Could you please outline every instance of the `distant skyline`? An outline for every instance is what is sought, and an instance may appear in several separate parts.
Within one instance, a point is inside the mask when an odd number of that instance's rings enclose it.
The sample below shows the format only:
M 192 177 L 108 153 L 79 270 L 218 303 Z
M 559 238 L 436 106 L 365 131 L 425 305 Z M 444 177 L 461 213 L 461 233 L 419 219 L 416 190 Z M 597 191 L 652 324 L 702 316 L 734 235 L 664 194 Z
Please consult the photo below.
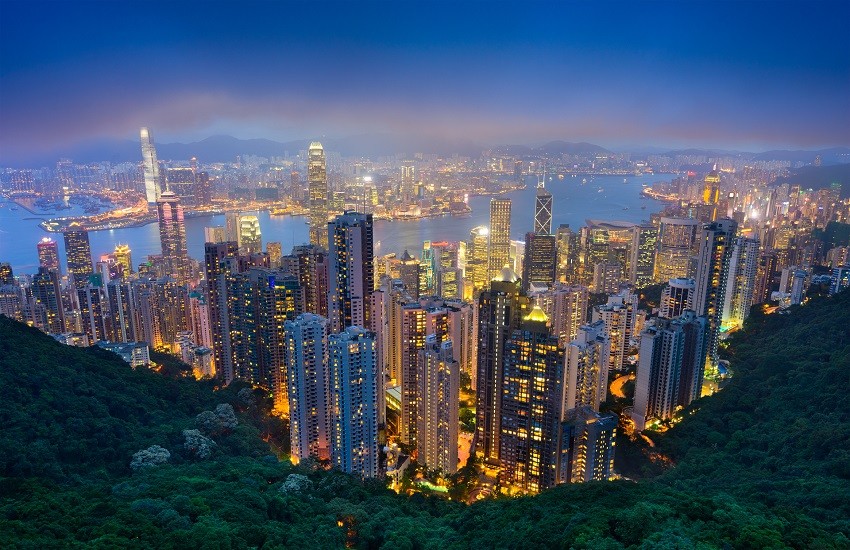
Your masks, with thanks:
M 850 145 L 850 52 L 845 35 L 850 6 L 847 2 L 511 3 L 506 2 L 337 4 L 331 3 L 214 2 L 5 2 L 0 3 L 0 164 L 19 157 L 34 157 L 102 140 L 137 139 L 139 126 L 150 126 L 158 143 L 189 142 L 218 134 L 283 141 L 382 133 L 473 142 L 481 145 L 542 143 L 550 140 L 587 141 L 613 149 L 660 147 L 699 147 L 758 151 L 777 148 L 816 148 Z

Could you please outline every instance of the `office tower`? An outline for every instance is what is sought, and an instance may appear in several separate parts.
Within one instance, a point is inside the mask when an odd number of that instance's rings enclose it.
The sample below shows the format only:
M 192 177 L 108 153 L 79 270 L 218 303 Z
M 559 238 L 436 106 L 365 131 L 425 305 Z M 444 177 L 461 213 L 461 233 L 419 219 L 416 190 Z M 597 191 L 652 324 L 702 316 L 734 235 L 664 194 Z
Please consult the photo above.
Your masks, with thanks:
M 61 272 L 58 249 L 58 243 L 49 237 L 43 237 L 37 245 L 37 250 L 40 267 L 55 271 L 61 276 Z
M 206 171 L 195 172 L 195 187 L 194 185 L 195 204 L 201 206 L 206 206 L 212 204 L 212 188 L 209 175 Z
M 652 224 L 646 224 L 642 225 L 636 225 L 633 229 L 633 240 L 631 250 L 632 255 L 629 264 L 629 272 L 628 274 L 629 282 L 639 288 L 651 285 L 654 281 L 655 258 L 658 236 L 659 232 L 658 227 Z
M 488 280 L 499 276 L 503 267 L 510 264 L 510 255 L 511 203 L 510 199 L 503 199 L 493 198 L 490 202 L 490 218 L 488 264 Z
M 619 262 L 611 261 L 605 261 L 593 265 L 593 274 L 592 285 L 594 293 L 616 293 L 623 281 L 623 270 L 622 266 Z
M 94 273 L 88 232 L 81 226 L 75 222 L 64 233 L 64 238 L 68 272 L 73 278 L 76 288 L 80 289 L 85 287 L 88 283 L 88 277 Z
M 676 279 L 671 279 L 668 284 L 662 291 L 659 310 L 659 317 L 670 319 L 678 317 L 686 310 L 694 310 L 693 302 L 695 287 L 695 283 L 693 279 L 678 278 Z
M 568 224 L 560 224 L 556 232 L 557 254 L 557 258 L 556 277 L 559 281 L 573 284 L 579 281 L 580 267 L 581 262 L 580 257 L 581 249 L 579 239 L 579 235 L 572 231 Z
M 721 320 L 722 325 L 729 328 L 741 327 L 748 316 L 750 311 L 758 267 L 759 253 L 759 240 L 739 236 L 734 238 L 729 263 L 728 274 Z
M 416 197 L 415 186 L 416 182 L 415 173 L 415 166 L 413 161 L 407 160 L 402 163 L 401 170 L 401 174 L 399 190 L 399 196 L 402 201 L 408 202 Z
M 580 276 L 577 282 L 588 283 L 592 279 L 594 267 L 601 262 L 616 263 L 620 265 L 623 273 L 627 273 L 632 255 L 633 237 L 635 224 L 629 222 L 615 221 L 606 221 L 587 219 L 585 227 L 581 228 L 579 237 L 583 255 Z
M 82 323 L 82 330 L 88 337 L 89 341 L 93 344 L 99 341 L 108 340 L 105 322 L 107 315 L 107 301 L 102 289 L 102 279 L 98 276 L 91 276 L 92 281 L 87 277 L 86 284 L 76 290 Z
M 656 282 L 665 282 L 671 279 L 693 277 L 693 258 L 698 254 L 699 246 L 700 221 L 693 219 L 681 219 L 662 217 L 660 221 L 660 225 L 655 263 L 655 274 L 654 278 Z
M 524 258 L 522 263 L 523 267 L 522 285 L 526 293 L 531 286 L 546 287 L 554 283 L 556 275 L 557 251 L 557 245 L 555 236 L 546 234 L 527 233 Z
M 0 284 L 0 315 L 14 319 L 21 322 L 25 322 L 24 315 L 24 303 L 22 289 L 16 284 Z
M 166 177 L 167 189 L 179 197 L 182 204 L 195 204 L 195 193 L 196 189 L 195 174 L 191 168 L 170 168 L 165 171 Z
M 209 312 L 210 319 L 209 323 L 212 335 L 213 365 L 218 373 L 224 359 L 224 343 L 223 339 L 227 329 L 226 321 L 227 309 L 227 297 L 225 291 L 224 271 L 222 269 L 222 262 L 227 258 L 235 259 L 238 255 L 238 246 L 236 242 L 206 242 L 204 259 L 205 271 L 205 279 L 207 283 Z
M 188 306 L 188 291 L 185 285 L 170 277 L 164 277 L 156 280 L 153 284 L 155 335 L 154 341 L 147 341 L 154 348 L 164 348 L 170 352 L 175 352 L 175 343 L 179 334 L 189 329 Z
M 106 283 L 106 292 L 108 305 L 106 319 L 107 340 L 111 342 L 129 342 L 134 340 L 133 311 L 133 301 L 130 284 L 121 280 L 113 280 Z
M 188 282 L 191 277 L 190 261 L 188 257 L 183 209 L 178 198 L 173 192 L 164 191 L 156 202 L 157 206 L 162 254 L 167 273 L 181 284 Z
M 599 411 L 600 404 L 604 402 L 607 395 L 610 349 L 610 341 L 605 332 L 604 322 L 600 320 L 588 325 L 581 326 L 575 339 L 571 341 L 566 350 L 566 367 L 565 410 L 581 407 L 588 407 L 595 411 Z
M 339 470 L 366 478 L 375 478 L 379 476 L 379 426 L 382 422 L 381 397 L 383 391 L 383 378 L 378 367 L 375 334 L 359 327 L 348 327 L 341 333 L 328 336 L 330 388 L 329 397 L 331 463 Z
M 131 252 L 129 245 L 125 244 L 117 244 L 114 250 L 114 255 L 116 263 L 120 265 L 121 267 L 123 278 L 129 277 L 133 272 L 133 268 Z
M 846 265 L 842 267 L 834 267 L 831 274 L 829 294 L 831 296 L 836 294 L 850 287 L 850 265 Z
M 522 317 L 526 316 L 530 308 L 530 299 L 521 292 L 519 280 L 515 273 L 509 268 L 503 268 L 499 278 L 491 281 L 489 290 L 482 292 L 479 297 L 478 306 L 478 351 L 476 389 L 476 432 L 477 450 L 483 454 L 485 459 L 490 462 L 498 461 L 500 445 L 502 399 L 504 378 L 505 346 L 514 329 L 519 327 Z
M 212 227 L 205 227 L 204 230 L 205 243 L 222 243 L 227 241 L 226 236 L 226 230 L 225 226 L 214 226 Z
M 321 247 L 327 250 L 329 245 L 327 229 L 328 217 L 328 184 L 324 149 L 320 142 L 312 142 L 309 147 L 308 154 L 309 217 L 309 229 L 310 243 Z
M 561 426 L 559 447 L 560 457 L 558 483 L 571 483 L 609 480 L 614 473 L 614 461 L 616 433 L 618 418 L 613 413 L 602 414 L 588 407 L 580 407 L 567 412 Z
M 247 256 L 253 254 L 257 254 L 262 252 L 262 238 L 259 221 L 257 216 L 249 215 L 239 217 L 239 248 L 240 254 Z
M 325 459 L 330 458 L 330 383 L 328 369 L 328 320 L 315 314 L 305 313 L 293 320 L 285 322 L 285 355 L 289 394 L 291 449 L 292 457 L 296 462 L 309 456 Z
M 227 212 L 225 215 L 225 230 L 224 241 L 227 242 L 233 241 L 238 243 L 240 239 L 239 235 L 240 227 L 240 216 L 238 212 Z M 209 242 L 218 242 L 216 241 L 206 241 Z
M 14 276 L 12 268 L 10 263 L 4 262 L 0 262 L 0 286 L 4 285 L 8 285 L 15 284 Z
M 558 432 L 564 412 L 563 390 L 565 361 L 564 349 L 558 345 L 558 338 L 548 333 L 546 314 L 536 305 L 523 320 L 520 329 L 513 331 L 505 344 L 504 357 L 504 374 L 501 405 L 500 444 L 499 456 L 506 482 L 518 486 L 526 492 L 535 493 L 557 484 Z
M 725 297 L 733 241 L 736 230 L 736 223 L 730 219 L 722 219 L 704 226 L 700 235 L 700 246 L 695 280 L 694 307 L 698 315 L 707 317 L 708 331 L 706 368 L 715 368 L 717 364 L 717 353 L 722 313 Z
M 525 241 L 511 240 L 509 247 L 509 262 L 508 264 L 511 269 L 518 274 L 523 273 L 523 268 L 525 256 Z
M 589 291 L 587 287 L 580 285 L 569 285 L 558 283 L 550 289 L 530 294 L 536 304 L 540 306 L 549 318 L 551 330 L 559 339 L 559 343 L 563 348 L 576 338 L 580 326 L 586 323 L 587 318 Z
M 605 324 L 605 334 L 610 340 L 610 356 L 609 369 L 616 371 L 622 370 L 631 347 L 631 340 L 635 330 L 638 301 L 637 296 L 628 288 L 623 290 L 617 295 L 609 296 L 606 304 L 593 308 L 592 322 L 603 320 Z
M 635 401 L 632 418 L 638 431 L 644 430 L 650 419 L 669 420 L 678 408 L 687 406 L 701 395 L 707 347 L 707 319 L 703 316 L 698 316 L 692 311 L 687 311 L 673 320 L 658 319 L 641 333 L 640 357 L 635 386 Z
M 156 203 L 160 199 L 161 191 L 160 170 L 152 135 L 147 127 L 141 127 L 140 132 L 141 149 L 143 162 L 146 201 L 150 204 Z
M 408 293 L 415 299 L 419 298 L 420 265 L 420 261 L 411 256 L 406 249 L 402 256 L 399 268 L 399 277 Z
M 328 294 L 329 258 L 326 250 L 314 245 L 300 245 L 293 248 L 291 255 L 281 259 L 282 269 L 298 276 L 305 298 L 305 312 L 328 316 Z
M 451 339 L 438 343 L 436 335 L 429 335 L 426 340 L 425 348 L 418 352 L 417 428 L 416 433 L 417 461 L 432 470 L 437 468 L 447 475 L 457 472 L 458 461 L 458 443 L 460 368 L 453 356 Z
M 535 204 L 534 225 L 533 233 L 537 235 L 550 235 L 552 227 L 552 205 L 553 199 L 551 193 L 545 190 L 543 182 L 538 185 L 536 192 Z
M 467 259 L 465 275 L 467 281 L 471 282 L 473 286 L 475 294 L 487 288 L 489 281 L 488 272 L 488 245 L 489 231 L 486 226 L 477 226 L 471 230 L 470 237 L 467 248 Z
M 370 326 L 371 310 L 369 298 L 374 288 L 373 253 L 373 226 L 372 215 L 348 211 L 327 224 L 328 238 L 330 243 L 329 256 L 329 293 L 328 306 L 331 329 L 335 334 L 350 326 Z
M 282 256 L 282 246 L 280 242 L 268 242 L 266 245 L 266 253 L 268 254 L 271 267 L 276 268 L 278 267 Z
M 704 177 L 703 203 L 711 207 L 708 211 L 707 222 L 712 222 L 716 220 L 718 215 L 718 207 L 720 200 L 720 177 L 715 164 L 714 168 Z
M 35 324 L 44 331 L 53 334 L 60 334 L 66 331 L 65 317 L 58 270 L 41 265 L 37 274 L 33 276 L 31 288 L 34 301 L 34 313 Z M 50 241 L 55 248 L 55 242 Z M 58 263 L 58 256 L 55 261 Z

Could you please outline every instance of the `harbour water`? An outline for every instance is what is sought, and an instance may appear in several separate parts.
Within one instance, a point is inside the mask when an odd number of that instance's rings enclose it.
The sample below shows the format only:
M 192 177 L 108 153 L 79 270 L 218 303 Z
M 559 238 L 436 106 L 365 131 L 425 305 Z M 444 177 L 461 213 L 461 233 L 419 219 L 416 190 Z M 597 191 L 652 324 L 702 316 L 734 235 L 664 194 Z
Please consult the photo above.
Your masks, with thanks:
M 548 179 L 546 187 L 553 196 L 553 231 L 561 224 L 569 224 L 575 231 L 584 224 L 586 219 L 617 220 L 636 222 L 648 220 L 651 213 L 662 209 L 662 203 L 641 198 L 642 184 L 650 184 L 665 177 L 656 175 L 624 176 L 579 176 L 560 180 L 553 176 Z M 406 249 L 416 256 L 420 255 L 423 241 L 466 240 L 472 227 L 489 224 L 489 196 L 475 196 L 468 200 L 473 213 L 465 217 L 442 217 L 401 221 L 375 221 L 375 254 L 382 255 L 394 252 L 400 255 Z M 49 236 L 59 243 L 60 257 L 65 261 L 64 245 L 61 233 L 47 233 L 37 225 L 44 219 L 56 216 L 54 212 L 34 214 L 11 203 L 4 203 L 0 209 L 0 262 L 10 262 L 16 274 L 34 273 L 38 266 L 36 244 L 42 237 Z M 129 244 L 134 264 L 138 264 L 149 255 L 161 253 L 157 223 L 152 223 L 145 226 L 90 232 L 92 252 L 96 259 L 114 250 L 116 243 Z M 306 217 L 272 216 L 266 211 L 254 212 L 259 218 L 264 242 L 279 241 L 285 254 L 293 245 L 308 242 Z M 523 240 L 525 233 L 532 230 L 536 180 L 531 177 L 527 188 L 502 196 L 512 200 L 511 237 Z M 187 242 L 190 256 L 200 260 L 203 256 L 204 226 L 224 225 L 223 214 L 186 219 Z M 83 215 L 79 206 L 72 206 L 71 210 L 61 210 L 60 216 Z

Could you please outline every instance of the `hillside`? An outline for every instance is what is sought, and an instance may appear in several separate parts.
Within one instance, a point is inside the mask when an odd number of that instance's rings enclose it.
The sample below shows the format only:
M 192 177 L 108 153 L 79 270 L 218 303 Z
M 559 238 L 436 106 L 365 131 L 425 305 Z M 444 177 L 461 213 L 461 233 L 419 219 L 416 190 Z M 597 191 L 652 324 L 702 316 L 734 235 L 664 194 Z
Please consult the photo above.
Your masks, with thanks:
M 264 415 L 265 397 L 238 387 L 216 391 L 212 385 L 130 368 L 104 352 L 63 347 L 34 330 L 0 317 L 0 418 L 3 426 L 0 464 L 0 547 L 49 548 L 82 544 L 103 547 L 271 548 L 276 547 L 329 548 L 569 548 L 849 548 L 850 540 L 850 419 L 845 394 L 850 370 L 850 292 L 792 309 L 788 315 L 755 316 L 727 350 L 736 375 L 726 390 L 696 403 L 691 416 L 658 439 L 656 450 L 668 454 L 677 465 L 654 480 L 562 486 L 534 497 L 479 502 L 469 506 L 435 497 L 394 495 L 377 482 L 364 483 L 345 475 L 279 461 L 260 437 L 274 431 Z M 238 421 L 207 431 L 195 415 L 230 404 Z M 170 458 L 158 465 L 130 467 L 134 452 L 157 444 L 170 451 Z M 183 430 L 199 428 L 214 443 L 205 457 L 184 437 Z
M 785 183 L 792 185 L 798 185 L 804 189 L 810 188 L 816 190 L 830 187 L 833 184 L 841 184 L 842 188 L 841 193 L 841 198 L 846 198 L 850 197 L 850 164 L 838 164 L 840 165 L 822 166 L 804 166 L 793 171 L 790 175 L 778 178 L 769 185 L 775 186 Z

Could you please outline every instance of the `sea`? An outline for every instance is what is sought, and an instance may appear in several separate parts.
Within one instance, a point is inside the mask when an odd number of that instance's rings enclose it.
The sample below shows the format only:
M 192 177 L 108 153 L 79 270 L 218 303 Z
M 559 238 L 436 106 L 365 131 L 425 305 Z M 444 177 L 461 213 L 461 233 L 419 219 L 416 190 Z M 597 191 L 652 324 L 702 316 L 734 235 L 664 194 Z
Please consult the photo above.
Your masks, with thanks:
M 663 209 L 663 203 L 641 197 L 642 185 L 664 180 L 666 176 L 649 174 L 625 176 L 567 174 L 562 180 L 550 175 L 544 185 L 553 196 L 553 233 L 560 224 L 567 224 L 576 231 L 589 219 L 634 222 L 648 221 L 650 214 Z M 471 196 L 468 201 L 472 213 L 465 216 L 445 216 L 415 220 L 393 221 L 375 220 L 375 256 L 393 253 L 400 255 L 406 250 L 418 257 L 424 241 L 449 241 L 468 240 L 471 228 L 489 224 L 489 196 Z M 45 231 L 38 225 L 42 220 L 54 217 L 83 215 L 82 207 L 71 204 L 71 208 L 59 211 L 42 211 L 29 202 L 27 206 L 33 212 L 9 202 L 0 202 L 0 262 L 10 262 L 16 274 L 36 273 L 38 266 L 36 243 L 47 235 L 58 242 L 60 258 L 65 259 L 63 235 Z M 141 263 L 147 256 L 161 253 L 157 223 L 142 226 L 90 232 L 91 247 L 95 262 L 103 255 L 112 252 L 118 243 L 130 246 L 133 264 Z M 308 242 L 307 218 L 302 216 L 271 216 L 268 211 L 245 211 L 258 216 L 264 242 L 279 241 L 285 254 L 294 246 Z M 532 231 L 537 178 L 530 176 L 525 189 L 499 196 L 512 199 L 511 239 L 524 240 L 525 233 Z M 197 259 L 203 259 L 204 227 L 225 225 L 224 215 L 210 215 L 186 219 L 187 244 L 190 256 Z

